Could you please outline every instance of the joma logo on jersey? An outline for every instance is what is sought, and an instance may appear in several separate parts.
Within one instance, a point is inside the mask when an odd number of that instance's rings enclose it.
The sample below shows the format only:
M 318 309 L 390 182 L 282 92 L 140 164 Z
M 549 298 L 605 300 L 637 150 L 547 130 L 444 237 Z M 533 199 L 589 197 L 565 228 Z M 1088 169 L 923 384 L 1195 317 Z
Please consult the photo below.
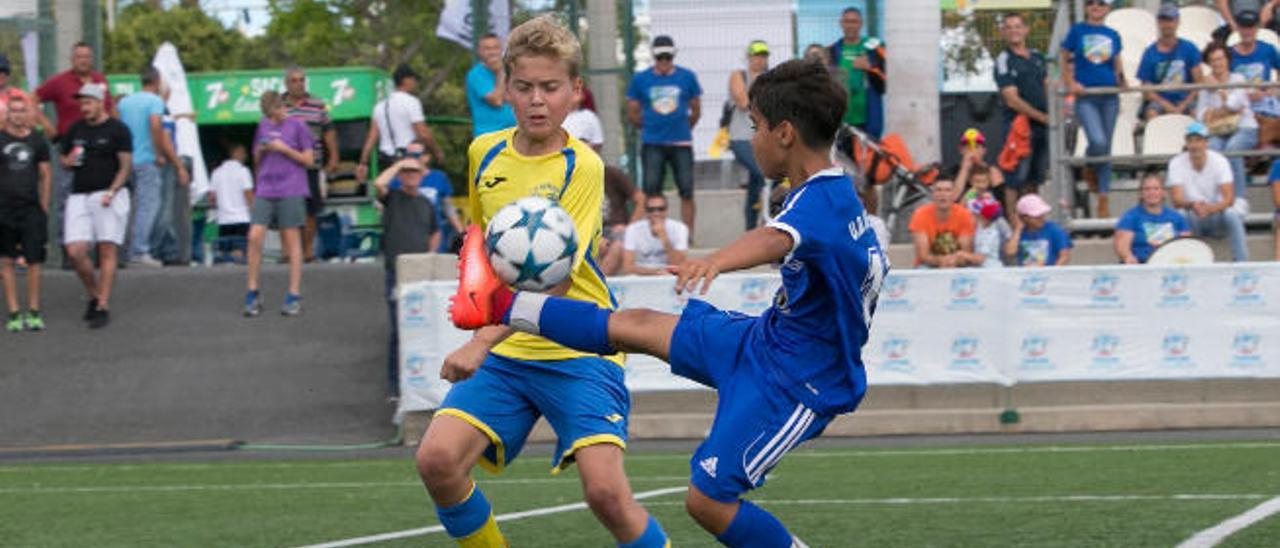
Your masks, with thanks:
M 506 177 L 499 176 L 495 176 L 487 180 L 482 180 L 481 184 L 486 188 L 493 188 L 506 181 L 508 181 Z

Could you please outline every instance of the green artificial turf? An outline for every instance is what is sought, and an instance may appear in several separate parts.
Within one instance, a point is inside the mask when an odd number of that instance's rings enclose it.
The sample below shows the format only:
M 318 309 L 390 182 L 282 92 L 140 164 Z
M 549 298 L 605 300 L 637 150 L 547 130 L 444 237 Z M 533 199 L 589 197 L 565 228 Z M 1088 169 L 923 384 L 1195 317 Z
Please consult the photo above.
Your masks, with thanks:
M 1216 442 L 1171 444 L 802 450 L 790 454 L 751 498 L 776 515 L 811 546 L 1173 546 L 1192 535 L 1280 495 L 1280 442 Z M 0 466 L 0 546 L 296 546 L 437 525 L 433 508 L 418 480 L 411 460 L 230 461 L 205 463 L 168 462 L 136 464 L 20 464 Z M 546 457 L 528 457 L 497 478 L 479 471 L 480 483 L 498 515 L 580 502 L 581 494 L 574 469 L 551 477 Z M 513 546 L 611 546 L 613 541 L 587 510 L 574 510 L 501 523 Z M 686 485 L 687 453 L 640 453 L 629 455 L 627 469 L 637 493 Z M 643 500 L 671 536 L 674 546 L 716 546 L 685 514 L 681 492 Z M 1280 546 L 1280 514 L 1230 536 L 1223 547 Z M 377 544 L 381 546 L 451 546 L 443 532 Z

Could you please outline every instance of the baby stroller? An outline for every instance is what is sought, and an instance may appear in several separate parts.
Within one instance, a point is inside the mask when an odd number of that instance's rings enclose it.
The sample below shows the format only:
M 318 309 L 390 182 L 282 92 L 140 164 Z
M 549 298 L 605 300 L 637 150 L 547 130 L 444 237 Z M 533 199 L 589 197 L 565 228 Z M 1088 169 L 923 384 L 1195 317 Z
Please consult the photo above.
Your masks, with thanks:
M 929 187 L 938 178 L 939 168 L 937 162 L 921 166 L 916 165 L 905 143 L 898 134 L 890 134 L 879 140 L 853 126 L 843 125 L 836 138 L 836 159 L 848 173 L 854 174 L 859 186 L 859 194 L 864 197 L 868 211 L 880 215 L 893 234 L 906 234 L 909 215 L 917 205 L 929 199 Z M 888 204 L 880 212 L 878 191 L 882 185 Z

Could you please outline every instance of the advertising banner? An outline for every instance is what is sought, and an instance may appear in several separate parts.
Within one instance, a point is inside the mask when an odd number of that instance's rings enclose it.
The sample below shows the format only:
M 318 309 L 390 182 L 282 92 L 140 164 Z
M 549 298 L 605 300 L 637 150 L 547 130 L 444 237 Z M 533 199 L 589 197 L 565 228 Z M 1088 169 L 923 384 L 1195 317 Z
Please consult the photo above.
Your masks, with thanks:
M 261 117 L 259 102 L 262 93 L 270 90 L 285 91 L 283 70 L 260 70 L 200 73 L 188 73 L 186 81 L 197 116 L 196 123 L 200 125 L 256 124 Z M 306 70 L 308 92 L 324 100 L 330 108 L 331 117 L 336 121 L 354 120 L 368 118 L 374 106 L 388 91 L 387 76 L 375 68 L 350 68 L 323 68 Z M 137 75 L 116 75 L 107 75 L 112 95 L 124 95 L 141 89 Z
M 1275 263 L 1186 267 L 1079 267 L 1027 269 L 914 270 L 891 273 L 882 286 L 868 344 L 862 350 L 870 385 L 908 385 L 982 383 L 1009 385 L 1025 382 L 1280 377 L 1280 265 Z M 401 287 L 401 412 L 435 408 L 450 386 L 438 377 L 443 358 L 471 336 L 452 327 L 446 316 L 447 300 L 454 290 L 454 282 L 421 282 Z M 757 315 L 769 307 L 781 281 L 777 274 L 728 274 L 717 278 L 705 300 L 721 308 Z M 678 314 L 688 300 L 674 293 L 671 277 L 620 277 L 608 282 L 621 308 L 642 307 Z M 649 356 L 630 355 L 626 363 L 628 388 L 633 391 L 700 389 L 699 385 L 673 375 L 666 364 Z

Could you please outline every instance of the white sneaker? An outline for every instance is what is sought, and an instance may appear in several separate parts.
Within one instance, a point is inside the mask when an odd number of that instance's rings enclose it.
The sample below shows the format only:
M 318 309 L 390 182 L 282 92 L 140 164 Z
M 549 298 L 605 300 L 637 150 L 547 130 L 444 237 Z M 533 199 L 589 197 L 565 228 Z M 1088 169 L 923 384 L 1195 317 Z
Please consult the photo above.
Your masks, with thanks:
M 151 267 L 162 267 L 164 266 L 162 262 L 154 258 L 148 254 L 144 254 L 133 258 L 129 261 L 129 264 L 134 266 Z

